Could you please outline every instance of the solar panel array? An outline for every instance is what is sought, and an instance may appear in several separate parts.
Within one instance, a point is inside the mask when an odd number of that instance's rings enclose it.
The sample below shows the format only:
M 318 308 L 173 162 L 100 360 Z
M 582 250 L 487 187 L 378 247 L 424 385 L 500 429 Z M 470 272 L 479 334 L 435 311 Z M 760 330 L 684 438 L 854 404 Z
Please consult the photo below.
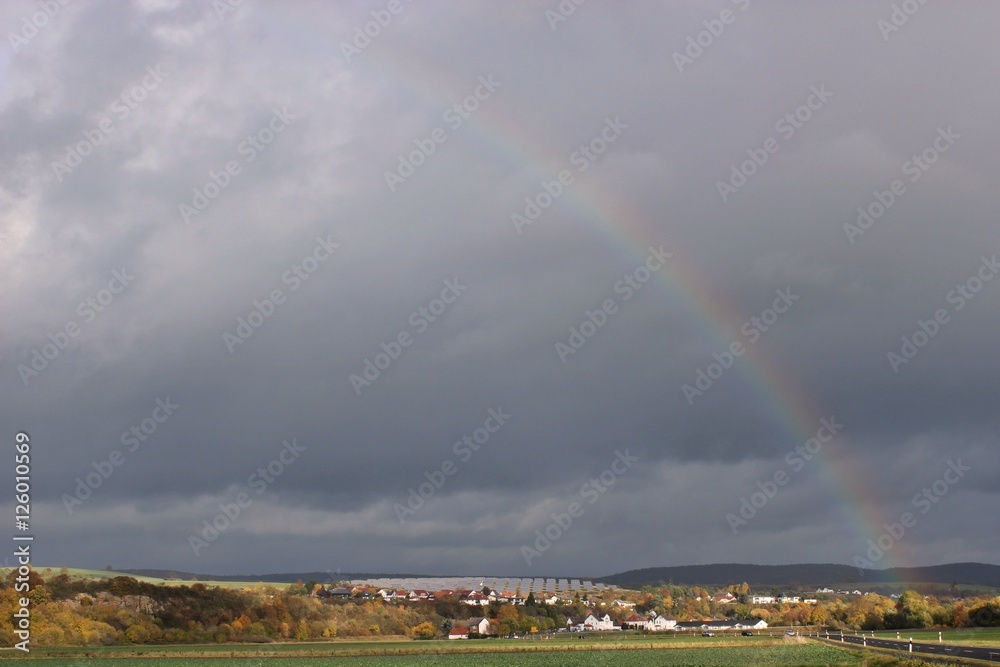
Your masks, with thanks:
M 605 589 L 604 584 L 594 584 L 590 581 L 577 579 L 477 577 L 426 577 L 404 578 L 387 577 L 383 578 L 355 579 L 350 581 L 351 585 L 361 585 L 377 588 L 436 591 L 441 590 L 458 590 L 462 589 L 481 590 L 484 586 L 500 592 L 506 591 L 527 597 L 528 593 L 570 593 L 578 591 L 585 592 Z

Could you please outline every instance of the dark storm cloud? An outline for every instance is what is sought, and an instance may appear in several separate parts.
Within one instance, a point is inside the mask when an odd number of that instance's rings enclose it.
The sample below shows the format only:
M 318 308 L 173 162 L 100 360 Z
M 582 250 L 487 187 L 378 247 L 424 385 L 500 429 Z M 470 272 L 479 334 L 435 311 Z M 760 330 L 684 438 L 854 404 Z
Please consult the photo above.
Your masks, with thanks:
M 998 98 L 987 85 L 1000 53 L 988 28 L 991 3 L 921 7 L 903 22 L 891 5 L 717 2 L 671 6 L 587 3 L 561 21 L 557 3 L 405 4 L 387 20 L 383 4 L 247 3 L 221 14 L 208 5 L 152 1 L 66 6 L 25 39 L 35 3 L 13 3 L 1 9 L 7 36 L 0 101 L 0 248 L 4 265 L 0 351 L 2 422 L 34 439 L 36 529 L 48 565 L 164 567 L 209 572 L 300 570 L 594 574 L 667 563 L 851 561 L 883 522 L 894 522 L 958 457 L 970 466 L 886 558 L 904 564 L 993 559 L 997 539 L 970 524 L 970 513 L 996 510 L 997 359 L 993 353 L 1000 280 L 994 281 Z M 584 513 L 530 566 L 520 549 L 581 498 Z M 735 533 L 726 518 L 781 470 L 789 480 Z M 252 502 L 204 549 L 190 543 L 241 492 Z M 798 470 L 788 459 L 831 416 L 844 428 Z M 590 503 L 587 490 L 626 448 L 639 461 Z M 670 255 L 641 288 L 629 286 L 659 246 Z M 491 409 L 511 415 L 483 440 Z M 285 441 L 304 448 L 294 459 L 280 462 Z

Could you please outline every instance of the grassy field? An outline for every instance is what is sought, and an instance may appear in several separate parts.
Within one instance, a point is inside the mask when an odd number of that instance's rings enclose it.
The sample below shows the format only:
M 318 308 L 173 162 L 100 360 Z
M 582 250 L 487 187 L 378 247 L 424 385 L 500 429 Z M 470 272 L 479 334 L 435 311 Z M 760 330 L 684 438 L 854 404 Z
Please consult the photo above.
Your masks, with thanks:
M 294 642 L 261 644 L 137 645 L 119 645 L 104 647 L 70 647 L 33 650 L 35 657 L 54 657 L 84 655 L 99 655 L 110 658 L 127 656 L 168 657 L 182 654 L 190 657 L 241 656 L 260 658 L 271 658 L 291 655 L 319 657 L 336 657 L 390 655 L 415 655 L 425 653 L 452 654 L 512 652 L 539 652 L 582 651 L 609 649 L 628 649 L 723 648 L 753 646 L 780 646 L 789 642 L 781 637 L 716 637 L 653 635 L 645 637 L 618 633 L 589 633 L 584 640 L 565 632 L 550 639 L 537 638 L 514 640 L 505 639 L 416 641 L 401 637 L 361 639 L 337 639 L 318 642 Z M 0 660 L 13 655 L 0 653 Z
M 846 666 L 863 665 L 862 655 L 857 651 L 830 647 L 811 642 L 757 642 L 740 646 L 729 642 L 704 643 L 699 647 L 690 642 L 679 643 L 672 648 L 640 646 L 641 642 L 613 650 L 595 647 L 589 643 L 552 643 L 549 650 L 528 652 L 500 650 L 503 642 L 462 642 L 464 651 L 452 649 L 455 642 L 408 642 L 398 650 L 420 649 L 420 653 L 393 654 L 391 642 L 371 642 L 367 648 L 384 654 L 360 653 L 354 657 L 309 655 L 308 645 L 289 645 L 290 649 L 259 656 L 227 646 L 204 654 L 201 650 L 215 647 L 187 647 L 187 651 L 174 651 L 171 657 L 158 656 L 159 650 L 126 652 L 113 650 L 87 651 L 32 652 L 32 663 L 63 667 L 119 667 L 124 664 L 139 664 L 150 667 L 218 667 L 222 665 L 238 667 L 320 667 L 328 665 L 349 665 L 355 667 L 403 667 L 407 665 L 457 667 L 474 664 L 478 667 L 551 667 L 564 666 L 599 667 L 667 667 L 678 666 L 744 667 L 748 665 L 805 666 L 841 665 Z M 472 647 L 485 652 L 471 652 Z
M 77 568 L 67 568 L 68 575 L 73 578 L 111 578 L 121 576 L 127 576 L 146 583 L 170 585 L 189 585 L 197 583 L 224 588 L 254 588 L 268 586 L 278 588 L 285 588 L 291 584 L 283 582 L 237 581 L 226 581 L 206 580 L 197 582 L 186 580 L 170 580 L 153 577 L 140 576 L 113 571 L 101 570 L 93 570 Z M 62 568 L 35 567 L 37 572 L 47 579 L 60 573 Z M 0 568 L 0 576 L 6 576 L 12 568 Z
M 996 628 L 970 629 L 947 629 L 942 631 L 942 643 L 957 644 L 972 646 L 979 646 L 1000 647 L 1000 627 Z M 936 643 L 938 639 L 938 630 L 902 630 L 899 634 L 900 639 L 906 640 L 912 637 L 915 642 Z M 875 631 L 875 638 L 896 639 L 896 631 Z M 870 632 L 865 635 L 871 636 Z

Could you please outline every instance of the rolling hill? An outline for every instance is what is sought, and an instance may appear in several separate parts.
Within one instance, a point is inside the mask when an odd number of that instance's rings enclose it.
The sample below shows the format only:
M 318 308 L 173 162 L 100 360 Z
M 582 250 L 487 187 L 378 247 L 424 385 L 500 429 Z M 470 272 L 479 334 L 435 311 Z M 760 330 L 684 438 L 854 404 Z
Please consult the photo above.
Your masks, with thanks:
M 627 571 L 594 580 L 623 587 L 637 588 L 646 585 L 676 584 L 681 585 L 724 586 L 745 582 L 758 588 L 771 587 L 790 587 L 803 588 L 836 585 L 858 585 L 894 584 L 899 582 L 987 587 L 1000 587 L 1000 566 L 980 563 L 953 563 L 934 566 L 863 570 L 849 565 L 825 564 L 760 565 L 748 564 L 723 564 L 655 567 Z

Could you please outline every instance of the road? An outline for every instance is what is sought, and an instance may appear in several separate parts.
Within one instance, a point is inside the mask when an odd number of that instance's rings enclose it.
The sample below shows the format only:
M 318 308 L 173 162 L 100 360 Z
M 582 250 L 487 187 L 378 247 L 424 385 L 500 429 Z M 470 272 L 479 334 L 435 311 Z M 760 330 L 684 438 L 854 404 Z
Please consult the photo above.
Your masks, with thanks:
M 977 647 L 938 643 L 929 643 L 913 642 L 912 647 L 913 653 L 923 653 L 958 658 L 966 658 L 1000 662 L 1000 648 L 994 647 Z M 849 635 L 843 635 L 844 643 L 848 643 L 905 651 L 909 650 L 910 642 L 904 639 L 895 640 Z M 830 633 L 828 639 L 839 641 L 842 636 Z M 827 635 L 823 633 L 818 636 L 826 639 Z

